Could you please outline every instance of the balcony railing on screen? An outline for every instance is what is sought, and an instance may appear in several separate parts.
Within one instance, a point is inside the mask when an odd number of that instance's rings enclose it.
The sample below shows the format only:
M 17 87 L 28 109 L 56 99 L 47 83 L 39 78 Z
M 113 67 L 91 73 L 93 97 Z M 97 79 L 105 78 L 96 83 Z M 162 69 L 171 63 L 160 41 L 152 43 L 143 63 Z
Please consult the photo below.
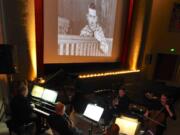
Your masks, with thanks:
M 111 56 L 112 50 L 112 38 L 106 38 L 106 39 L 108 46 L 108 50 L 105 54 L 100 48 L 100 42 L 98 42 L 95 38 L 87 37 L 83 37 L 76 35 L 59 35 L 58 38 L 58 55 L 73 56 L 108 56 L 106 57 Z

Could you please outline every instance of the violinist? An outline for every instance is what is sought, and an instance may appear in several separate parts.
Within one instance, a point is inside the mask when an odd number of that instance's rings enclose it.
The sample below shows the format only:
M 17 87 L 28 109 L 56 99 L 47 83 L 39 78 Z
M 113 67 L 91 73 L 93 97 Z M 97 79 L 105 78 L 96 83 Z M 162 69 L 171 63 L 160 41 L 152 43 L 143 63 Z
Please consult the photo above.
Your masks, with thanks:
M 149 134 L 158 135 L 163 135 L 165 128 L 166 130 L 167 123 L 167 119 L 168 117 L 175 120 L 176 119 L 175 112 L 173 107 L 168 101 L 167 95 L 163 93 L 162 95 L 161 93 L 160 99 L 157 98 L 151 101 L 154 102 L 153 106 L 146 111 L 144 115 L 145 115 L 145 117 L 149 118 L 149 121 L 147 125 L 147 132 L 149 132 Z

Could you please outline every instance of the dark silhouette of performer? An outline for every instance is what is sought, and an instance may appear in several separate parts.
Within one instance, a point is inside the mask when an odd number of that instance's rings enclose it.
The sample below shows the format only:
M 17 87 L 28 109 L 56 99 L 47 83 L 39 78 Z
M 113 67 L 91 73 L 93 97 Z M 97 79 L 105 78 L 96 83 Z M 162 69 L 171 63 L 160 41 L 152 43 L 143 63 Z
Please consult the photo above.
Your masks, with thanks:
M 152 99 L 152 102 L 154 102 L 151 107 L 152 108 L 150 108 L 146 111 L 144 115 L 148 118 L 148 117 L 152 118 L 146 123 L 147 125 L 147 130 L 146 134 L 163 135 L 164 132 L 167 126 L 167 118 L 170 118 L 175 120 L 176 118 L 175 112 L 173 107 L 168 101 L 167 95 L 163 93 L 162 95 L 161 93 L 160 99 Z
M 77 128 L 75 127 L 73 123 L 69 118 L 67 114 L 65 114 L 65 105 L 63 103 L 59 102 L 58 101 L 55 107 L 56 113 L 57 114 L 51 114 L 48 119 L 48 123 L 50 124 L 50 127 L 61 135 L 82 135 L 82 131 L 81 131 Z
M 35 119 L 36 116 L 35 115 L 33 112 L 30 102 L 27 96 L 28 96 L 28 88 L 26 84 L 22 83 L 21 83 L 19 87 L 18 85 L 17 91 L 17 95 L 15 95 L 12 99 L 10 103 L 10 105 L 12 116 L 13 121 L 18 125 L 23 125 L 25 123 L 30 122 Z
M 126 90 L 124 88 L 120 88 L 118 92 L 118 96 L 113 99 L 109 109 L 105 112 L 105 117 L 104 115 L 105 121 L 105 123 L 108 124 L 113 118 L 113 117 L 122 115 L 123 114 L 128 114 L 129 112 L 129 106 L 130 102 L 131 102 L 129 98 L 126 94 Z
M 40 122 L 37 116 L 33 111 L 33 106 L 31 106 L 28 96 L 28 85 L 26 81 L 22 81 L 20 82 L 19 82 L 15 89 L 16 90 L 16 94 L 12 99 L 10 103 L 11 115 L 12 118 L 8 121 L 7 122 L 7 126 L 10 128 L 18 129 L 23 126 L 26 125 L 31 124 L 29 123 L 35 124 L 36 128 L 36 134 L 38 135 L 40 131 Z

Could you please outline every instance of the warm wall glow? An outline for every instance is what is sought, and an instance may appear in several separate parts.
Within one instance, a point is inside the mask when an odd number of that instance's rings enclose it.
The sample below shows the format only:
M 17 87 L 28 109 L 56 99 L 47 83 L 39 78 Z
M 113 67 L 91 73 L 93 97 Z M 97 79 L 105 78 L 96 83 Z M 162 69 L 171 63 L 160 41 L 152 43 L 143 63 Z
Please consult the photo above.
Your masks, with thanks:
M 137 69 L 137 65 L 139 53 L 141 42 L 142 41 L 136 41 L 136 44 L 135 42 L 133 48 L 133 54 L 132 52 L 131 57 L 132 59 L 130 61 L 130 70 L 136 70 Z M 137 37 L 137 39 L 135 40 L 140 40 L 141 37 Z
M 139 0 L 137 3 L 136 12 L 135 16 L 136 16 L 134 20 L 133 26 L 133 30 L 131 46 L 129 61 L 130 68 L 131 70 L 135 70 L 137 69 L 137 65 L 139 54 L 140 49 L 141 45 L 141 41 L 143 32 L 144 21 L 145 15 L 146 2 L 143 0 Z
M 27 28 L 28 43 L 29 47 L 28 45 L 29 50 L 31 65 L 28 67 L 30 67 L 28 77 L 28 79 L 33 80 L 35 79 L 37 75 L 37 71 L 36 56 L 36 46 L 35 31 L 35 13 L 34 0 L 28 0 L 27 5 L 28 5 L 27 8 L 27 14 L 28 12 L 26 24 Z
M 133 73 L 140 72 L 140 70 L 125 70 L 123 71 L 114 71 L 110 72 L 98 73 L 94 73 L 88 74 L 80 75 L 77 77 L 81 79 L 86 78 L 91 78 L 98 77 L 109 76 L 123 74 Z
M 138 120 L 137 119 L 121 116 L 123 117 L 117 118 L 116 118 L 115 122 L 120 128 L 120 133 L 126 134 L 129 135 L 135 135 L 136 130 L 139 124 Z

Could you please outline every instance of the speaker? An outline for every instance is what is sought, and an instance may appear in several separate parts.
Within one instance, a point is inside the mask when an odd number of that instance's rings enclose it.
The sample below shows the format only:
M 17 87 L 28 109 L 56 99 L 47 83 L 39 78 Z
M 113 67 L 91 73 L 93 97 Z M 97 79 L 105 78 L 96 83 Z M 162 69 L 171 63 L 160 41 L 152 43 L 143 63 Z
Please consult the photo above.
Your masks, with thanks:
M 13 63 L 13 47 L 12 45 L 4 44 L 0 44 L 0 74 L 10 74 L 15 73 L 15 67 Z

